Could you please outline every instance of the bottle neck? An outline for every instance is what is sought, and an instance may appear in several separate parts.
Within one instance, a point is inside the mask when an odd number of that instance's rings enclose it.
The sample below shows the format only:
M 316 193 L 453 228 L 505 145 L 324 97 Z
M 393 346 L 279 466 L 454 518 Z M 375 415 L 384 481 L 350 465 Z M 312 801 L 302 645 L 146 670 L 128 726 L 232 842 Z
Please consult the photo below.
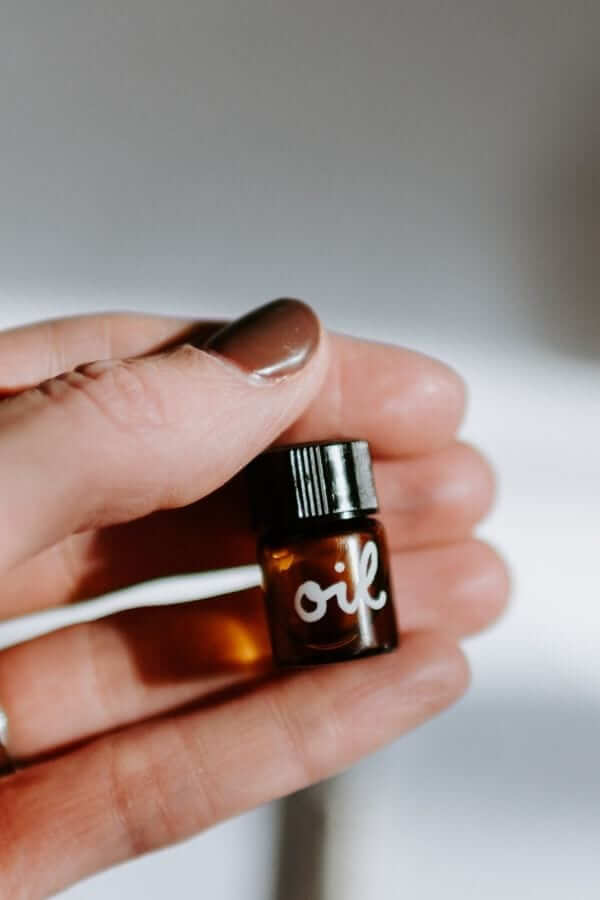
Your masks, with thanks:
M 266 541 L 275 540 L 280 541 L 303 537 L 317 538 L 325 535 L 350 533 L 366 527 L 372 527 L 376 525 L 375 512 L 356 511 L 351 513 L 344 513 L 331 516 L 315 517 L 300 519 L 284 524 L 274 525 L 261 533 L 261 538 Z

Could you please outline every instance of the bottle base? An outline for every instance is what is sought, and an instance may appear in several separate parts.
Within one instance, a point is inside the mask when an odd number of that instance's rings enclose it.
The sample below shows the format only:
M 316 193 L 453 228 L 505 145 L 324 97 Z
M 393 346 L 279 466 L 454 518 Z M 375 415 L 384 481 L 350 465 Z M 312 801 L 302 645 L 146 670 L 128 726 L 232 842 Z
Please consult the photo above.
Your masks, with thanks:
M 343 653 L 304 653 L 301 658 L 281 659 L 275 655 L 274 660 L 278 669 L 296 669 L 350 662 L 391 652 L 399 647 L 400 641 L 397 639 L 393 641 L 380 644 L 375 647 L 365 647 L 350 655 L 346 647 Z

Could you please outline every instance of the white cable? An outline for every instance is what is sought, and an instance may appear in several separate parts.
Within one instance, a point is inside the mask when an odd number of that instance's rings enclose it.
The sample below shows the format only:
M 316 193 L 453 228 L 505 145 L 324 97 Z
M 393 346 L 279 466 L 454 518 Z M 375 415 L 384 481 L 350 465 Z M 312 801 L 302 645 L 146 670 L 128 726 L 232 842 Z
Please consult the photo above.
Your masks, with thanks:
M 166 606 L 215 597 L 256 587 L 262 585 L 262 573 L 259 565 L 254 564 L 233 568 L 157 579 L 74 604 L 49 609 L 0 622 L 0 650 L 66 627 L 96 620 L 126 610 L 157 606 Z

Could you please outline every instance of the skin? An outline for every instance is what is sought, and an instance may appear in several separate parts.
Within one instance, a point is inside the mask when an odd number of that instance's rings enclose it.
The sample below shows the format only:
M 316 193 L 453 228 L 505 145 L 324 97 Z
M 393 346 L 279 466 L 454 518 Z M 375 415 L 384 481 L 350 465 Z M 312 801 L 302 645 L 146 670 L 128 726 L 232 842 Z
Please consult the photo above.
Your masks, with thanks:
M 371 442 L 384 523 L 388 532 L 402 645 L 397 652 L 356 662 L 279 676 L 272 668 L 261 600 L 254 592 L 193 607 L 135 612 L 49 635 L 0 653 L 0 700 L 10 722 L 10 750 L 22 768 L 0 781 L 0 865 L 2 897 L 42 898 L 100 869 L 189 836 L 221 820 L 334 774 L 447 707 L 465 691 L 469 673 L 457 641 L 491 623 L 502 612 L 508 593 L 507 569 L 493 550 L 470 535 L 493 501 L 493 476 L 479 452 L 455 440 L 464 409 L 464 385 L 447 366 L 410 350 L 322 333 L 318 349 L 304 370 L 275 384 L 258 384 L 232 365 L 184 343 L 191 323 L 175 319 L 110 314 L 55 321 L 0 334 L 0 529 L 0 617 L 66 602 L 159 575 L 252 560 L 253 543 L 235 473 L 271 442 L 360 435 Z

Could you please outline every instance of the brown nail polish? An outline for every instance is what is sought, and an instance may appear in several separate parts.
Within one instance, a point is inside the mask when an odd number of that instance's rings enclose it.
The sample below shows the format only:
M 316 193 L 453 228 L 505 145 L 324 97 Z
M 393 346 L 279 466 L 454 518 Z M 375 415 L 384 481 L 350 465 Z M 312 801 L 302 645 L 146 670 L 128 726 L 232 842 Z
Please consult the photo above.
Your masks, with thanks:
M 383 527 L 373 516 L 378 508 L 367 441 L 333 441 L 274 448 L 255 459 L 248 467 L 247 474 L 256 524 L 261 534 L 257 555 L 263 570 L 267 615 L 274 658 L 279 666 L 303 666 L 350 660 L 391 650 L 397 646 L 398 638 L 390 584 L 388 555 Z
M 309 306 L 296 299 L 282 298 L 263 305 L 222 328 L 208 339 L 201 348 L 230 360 L 249 373 L 266 378 L 280 378 L 297 372 L 306 364 L 315 351 L 319 341 L 319 320 Z

